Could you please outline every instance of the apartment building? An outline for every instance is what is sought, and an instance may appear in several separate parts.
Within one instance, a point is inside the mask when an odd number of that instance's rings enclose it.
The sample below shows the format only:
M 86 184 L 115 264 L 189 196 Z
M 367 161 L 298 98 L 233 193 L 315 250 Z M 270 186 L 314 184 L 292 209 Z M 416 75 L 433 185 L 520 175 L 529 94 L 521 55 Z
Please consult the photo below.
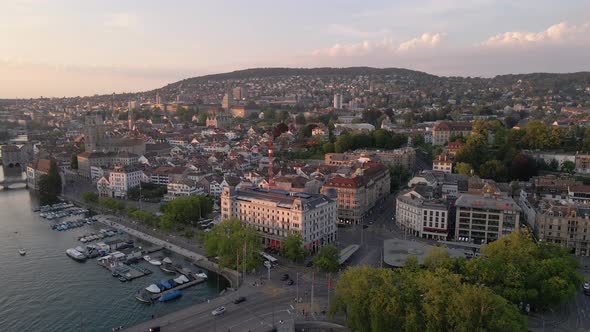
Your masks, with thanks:
M 438 155 L 437 155 L 433 161 L 432 170 L 435 171 L 440 171 L 446 173 L 452 173 L 453 165 L 453 163 L 450 157 L 446 153 L 442 153 Z
M 315 252 L 322 245 L 333 243 L 336 239 L 337 205 L 335 201 L 323 195 L 291 192 L 281 190 L 253 189 L 237 189 L 225 187 L 221 196 L 221 215 L 222 219 L 234 217 L 255 227 L 265 247 L 272 247 L 279 248 L 290 231 L 300 234 L 303 240 L 305 248 Z
M 92 167 L 108 168 L 116 166 L 128 166 L 138 164 L 139 156 L 135 154 L 127 152 L 84 152 L 77 155 L 79 175 L 80 174 L 88 179 L 95 180 L 92 176 Z
M 521 209 L 512 198 L 504 196 L 485 194 L 481 195 L 467 194 L 460 195 L 455 204 L 456 210 L 455 239 L 461 241 L 466 241 L 478 244 L 483 244 L 491 242 L 499 238 L 516 230 L 520 227 L 520 215 Z
M 471 133 L 472 128 L 472 124 L 470 122 L 448 121 L 439 121 L 433 126 L 432 133 L 432 145 L 444 145 L 449 142 L 449 139 L 454 136 L 466 136 Z
M 358 150 L 353 152 L 339 153 L 329 153 L 325 154 L 324 161 L 326 165 L 347 166 L 352 166 L 356 163 L 363 160 L 369 159 L 381 161 L 383 163 L 388 166 L 401 166 L 409 170 L 413 169 L 415 163 L 416 155 L 415 149 L 408 147 L 399 149 L 380 151 L 372 151 Z
M 449 214 L 447 205 L 443 200 L 428 198 L 419 193 L 416 190 L 412 189 L 399 194 L 396 199 L 396 223 L 402 230 L 419 237 L 437 240 L 446 240 L 448 233 L 448 218 Z
M 26 169 L 27 179 L 27 184 L 28 188 L 35 190 L 39 190 L 39 182 L 41 177 L 48 174 L 50 167 L 51 161 L 47 159 L 38 159 L 32 163 L 28 164 Z
M 586 205 L 553 201 L 553 202 L 547 200 L 542 202 L 536 214 L 535 225 L 535 233 L 539 240 L 547 241 L 561 245 L 572 250 L 575 255 L 582 256 L 590 256 L 590 208 Z
M 341 223 L 359 224 L 365 220 L 368 213 L 378 202 L 386 198 L 390 191 L 390 176 L 389 171 L 381 162 L 368 161 L 358 168 L 355 173 L 351 176 L 346 177 L 338 175 L 330 179 L 322 186 L 321 193 L 330 197 L 336 198 L 338 205 L 338 217 Z
M 104 175 L 97 183 L 97 188 L 100 197 L 127 198 L 129 189 L 138 187 L 142 181 L 147 182 L 147 178 L 141 170 L 131 167 L 117 167 L 108 173 L 108 178 Z

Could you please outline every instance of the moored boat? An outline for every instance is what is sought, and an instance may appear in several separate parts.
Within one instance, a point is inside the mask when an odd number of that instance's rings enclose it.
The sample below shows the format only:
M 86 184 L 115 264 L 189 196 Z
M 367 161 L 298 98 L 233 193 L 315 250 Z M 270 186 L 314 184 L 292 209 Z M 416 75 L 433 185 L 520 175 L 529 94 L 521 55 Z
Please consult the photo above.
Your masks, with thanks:
M 23 248 L 22 248 L 18 250 L 19 254 L 22 256 L 26 255 L 26 250 Z
M 160 302 L 164 302 L 172 300 L 178 298 L 182 296 L 182 291 L 180 290 L 175 290 L 161 296 L 158 301 Z
M 71 258 L 75 260 L 80 262 L 84 262 L 85 261 L 87 257 L 82 253 L 73 248 L 70 248 L 66 250 L 66 254 Z
M 145 288 L 145 290 L 151 293 L 155 293 L 154 294 L 162 292 L 161 291 L 161 289 L 155 284 L 153 284 Z

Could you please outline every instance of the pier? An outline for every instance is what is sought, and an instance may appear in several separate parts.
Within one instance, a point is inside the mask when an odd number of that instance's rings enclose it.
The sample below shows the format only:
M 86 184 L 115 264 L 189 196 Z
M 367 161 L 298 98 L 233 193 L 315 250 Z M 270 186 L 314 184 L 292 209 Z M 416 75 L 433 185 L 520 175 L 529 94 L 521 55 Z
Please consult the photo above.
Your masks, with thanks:
M 176 290 L 180 290 L 188 288 L 206 281 L 206 278 L 196 277 L 195 276 L 196 279 L 172 288 L 151 296 L 152 300 L 152 301 L 156 301 L 162 296 Z

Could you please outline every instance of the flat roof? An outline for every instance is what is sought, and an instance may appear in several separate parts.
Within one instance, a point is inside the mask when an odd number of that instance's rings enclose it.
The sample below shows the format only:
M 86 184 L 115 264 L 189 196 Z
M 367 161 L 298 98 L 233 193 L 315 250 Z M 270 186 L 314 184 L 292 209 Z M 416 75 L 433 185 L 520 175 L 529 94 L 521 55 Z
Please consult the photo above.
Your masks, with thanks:
M 383 255 L 384 263 L 392 267 L 403 267 L 405 262 L 409 256 L 415 256 L 417 259 L 419 264 L 424 264 L 424 260 L 435 247 L 425 243 L 410 240 L 394 239 L 388 239 L 383 241 Z M 456 257 L 465 258 L 465 250 L 451 249 L 452 248 L 440 247 L 447 251 L 451 257 Z
M 339 264 L 341 265 L 345 263 L 360 247 L 360 246 L 356 244 L 352 244 L 341 250 L 339 256 Z

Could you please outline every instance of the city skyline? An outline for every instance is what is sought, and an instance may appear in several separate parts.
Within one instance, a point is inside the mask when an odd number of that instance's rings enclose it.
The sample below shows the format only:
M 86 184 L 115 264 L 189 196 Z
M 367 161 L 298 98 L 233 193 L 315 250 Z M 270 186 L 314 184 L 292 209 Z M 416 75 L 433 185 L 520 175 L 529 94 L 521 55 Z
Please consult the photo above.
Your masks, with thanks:
M 363 66 L 408 68 L 438 75 L 493 76 L 498 74 L 540 72 L 569 72 L 590 70 L 587 60 L 590 54 L 590 4 L 580 1 L 570 1 L 557 7 L 550 1 L 522 1 L 517 4 L 507 1 L 480 0 L 467 3 L 453 0 L 408 2 L 404 1 L 336 1 L 284 3 L 277 4 L 264 1 L 249 2 L 248 6 L 236 1 L 209 3 L 134 1 L 124 3 L 90 1 L 82 3 L 67 1 L 23 0 L 7 3 L 0 15 L 0 73 L 0 98 L 52 96 L 56 97 L 142 91 L 157 88 L 184 78 L 255 67 L 334 67 Z

